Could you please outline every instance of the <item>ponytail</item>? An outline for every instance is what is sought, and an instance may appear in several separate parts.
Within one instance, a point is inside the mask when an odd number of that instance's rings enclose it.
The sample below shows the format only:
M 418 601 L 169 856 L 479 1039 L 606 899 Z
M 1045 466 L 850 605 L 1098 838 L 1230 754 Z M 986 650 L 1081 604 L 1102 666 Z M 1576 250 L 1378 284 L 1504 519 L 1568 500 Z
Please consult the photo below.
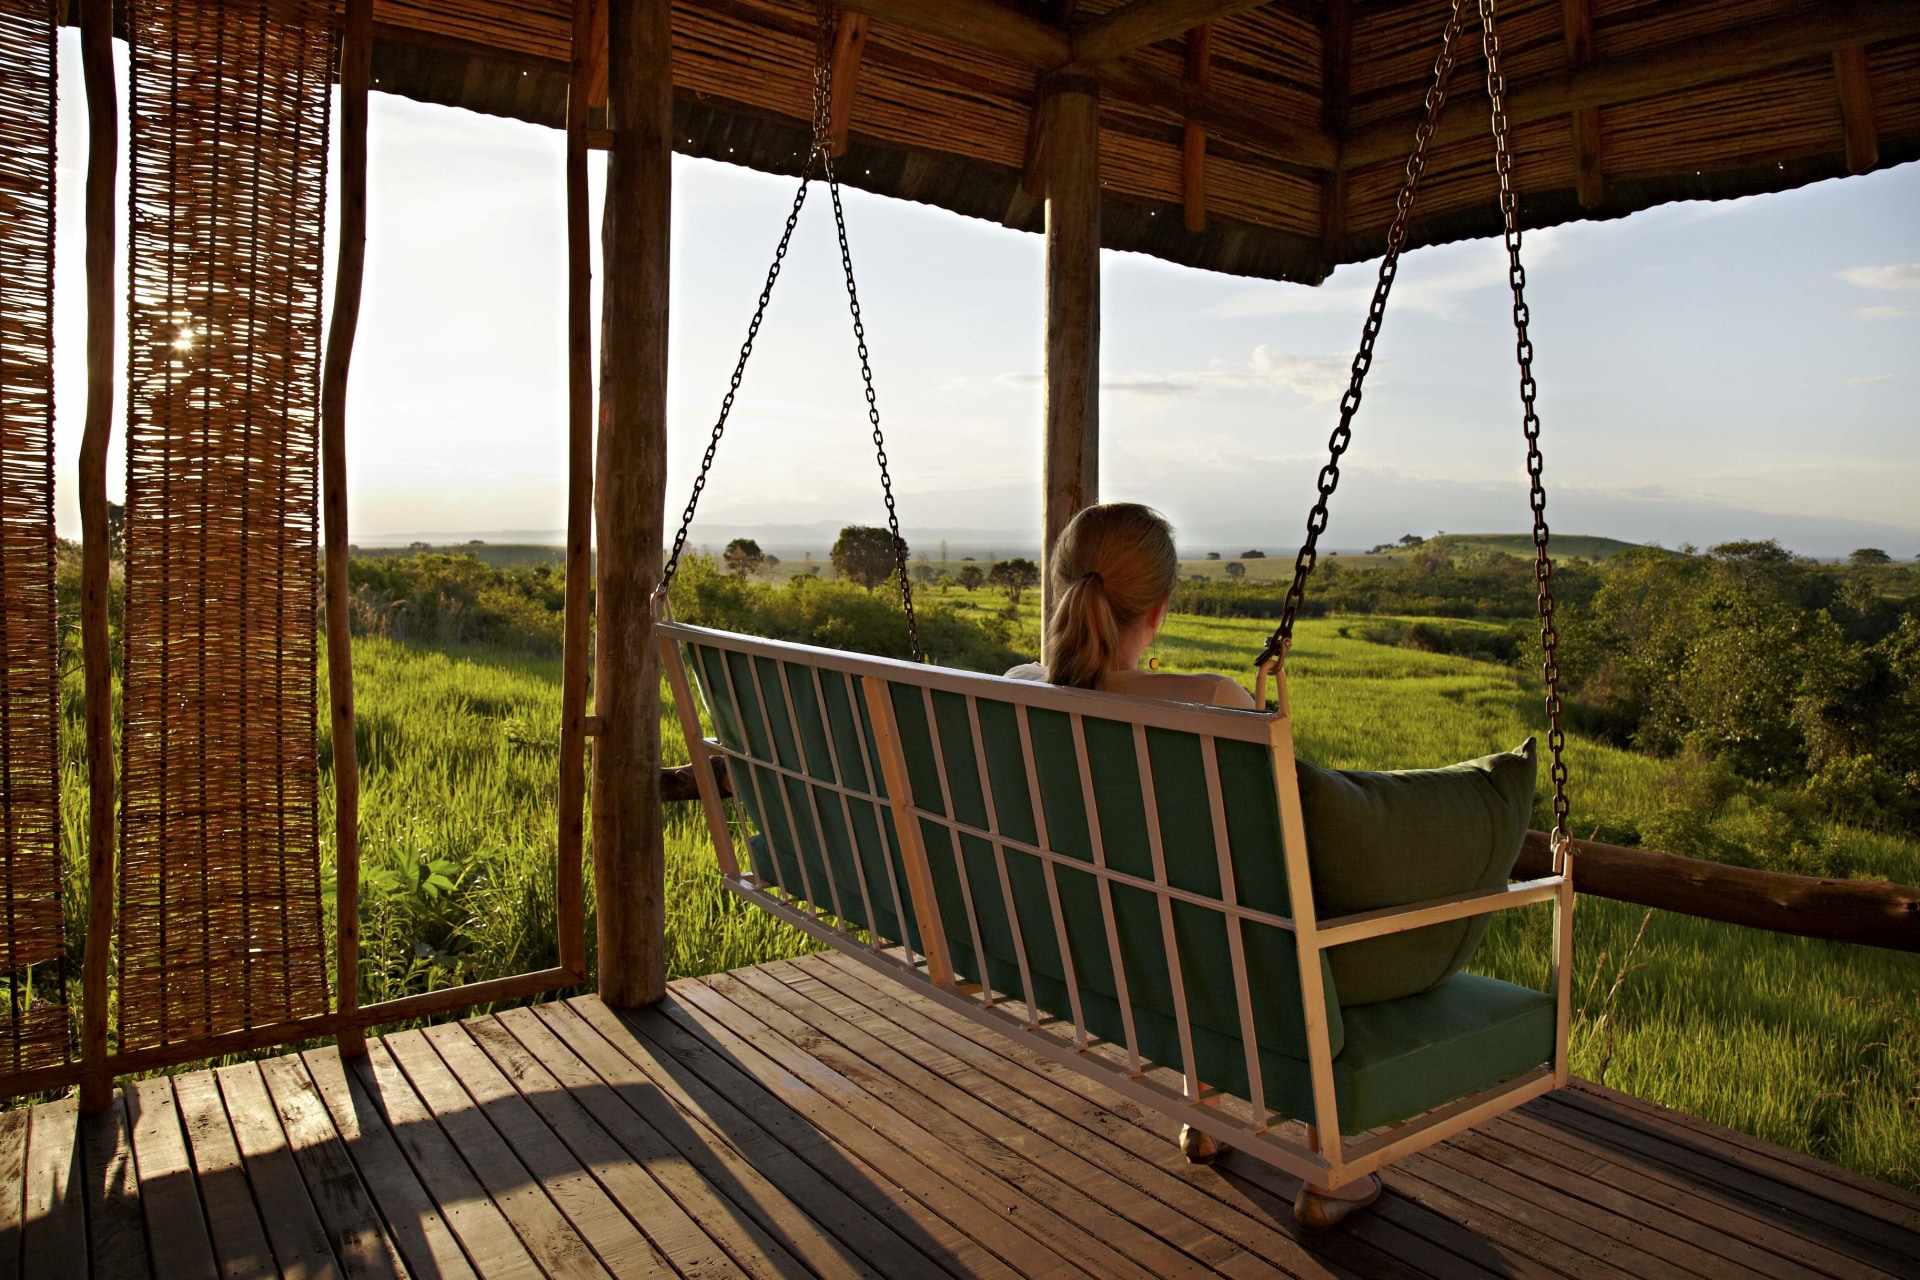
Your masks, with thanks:
M 1178 563 L 1170 526 L 1157 512 L 1138 504 L 1104 504 L 1081 510 L 1061 533 L 1047 565 L 1054 600 L 1045 628 L 1045 659 L 1051 684 L 1094 689 L 1118 656 L 1123 633 L 1167 599 L 1177 581 Z

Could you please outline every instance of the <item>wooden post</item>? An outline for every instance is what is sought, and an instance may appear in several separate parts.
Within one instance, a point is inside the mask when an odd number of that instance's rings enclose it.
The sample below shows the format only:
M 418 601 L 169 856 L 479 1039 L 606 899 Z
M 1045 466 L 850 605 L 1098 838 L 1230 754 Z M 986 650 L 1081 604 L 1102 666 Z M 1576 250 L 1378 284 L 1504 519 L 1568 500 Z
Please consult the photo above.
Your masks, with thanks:
M 866 14 L 843 12 L 837 18 L 831 68 L 830 134 L 832 153 L 837 158 L 848 151 L 851 117 L 869 23 Z
M 113 754 L 113 701 L 109 633 L 109 532 L 106 490 L 106 468 L 113 409 L 115 349 L 115 197 L 118 151 L 118 108 L 112 50 L 112 0 L 85 0 L 81 12 L 81 47 L 89 120 L 88 168 L 85 195 L 88 393 L 79 463 L 79 497 L 83 541 L 81 619 L 90 802 L 88 837 L 89 884 L 87 939 L 82 978 L 83 1006 L 81 1107 L 96 1112 L 112 1104 L 112 1078 L 107 1064 L 109 965 L 114 921 L 116 776 Z
M 1202 124 L 1189 120 L 1183 127 L 1183 189 L 1184 223 L 1187 230 L 1194 232 L 1204 231 L 1206 222 L 1206 130 Z M 1187 34 L 1185 52 L 1187 81 L 1203 92 L 1209 87 L 1211 74 L 1211 25 L 1201 25 Z
M 363 285 L 366 229 L 368 97 L 371 71 L 372 0 L 347 0 L 340 64 L 341 130 L 339 241 L 335 296 L 325 354 L 321 391 L 322 513 L 326 577 L 325 594 L 329 697 L 336 800 L 336 1009 L 342 1016 L 358 1010 L 360 847 L 358 837 L 359 780 L 357 762 L 349 600 L 349 541 L 345 444 L 346 394 Z M 337 1037 L 340 1053 L 356 1057 L 366 1052 L 364 1028 L 350 1020 Z
M 1854 45 L 1835 51 L 1833 58 L 1844 131 L 1846 167 L 1850 173 L 1861 174 L 1872 170 L 1878 163 L 1878 135 L 1873 106 L 1867 53 L 1864 45 Z
M 1056 540 L 1074 513 L 1098 501 L 1100 274 L 1099 92 L 1097 82 L 1083 75 L 1054 76 L 1043 88 L 1042 112 L 1048 189 L 1046 220 L 1046 286 L 1045 433 L 1043 489 L 1043 617 L 1050 617 L 1054 602 L 1049 569 Z
M 602 381 L 595 492 L 598 542 L 595 707 L 602 726 L 596 744 L 592 810 L 600 994 L 608 1004 L 627 1007 L 651 1003 L 664 994 L 664 853 L 660 794 L 659 669 L 653 631 L 650 595 L 661 574 L 664 508 L 672 110 L 670 0 L 611 0 L 609 7 L 609 152 L 603 229 L 604 283 Z
M 1606 191 L 1601 162 L 1601 133 L 1599 107 L 1588 106 L 1575 109 L 1570 116 L 1570 133 L 1574 152 L 1576 196 L 1582 208 L 1593 208 L 1602 202 Z M 1569 66 L 1576 70 L 1591 63 L 1593 59 L 1593 33 L 1591 0 L 1563 0 L 1564 33 Z

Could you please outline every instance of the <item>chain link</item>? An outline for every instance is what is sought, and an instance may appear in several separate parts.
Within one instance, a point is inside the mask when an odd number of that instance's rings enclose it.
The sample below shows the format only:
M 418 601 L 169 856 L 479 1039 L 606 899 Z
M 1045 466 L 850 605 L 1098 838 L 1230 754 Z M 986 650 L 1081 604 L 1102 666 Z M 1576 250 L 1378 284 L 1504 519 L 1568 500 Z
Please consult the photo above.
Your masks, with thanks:
M 1339 422 L 1329 441 L 1330 459 L 1321 469 L 1317 481 L 1318 496 L 1308 519 L 1306 538 L 1297 555 L 1293 579 L 1284 602 L 1281 621 L 1254 665 L 1264 670 L 1285 657 L 1303 600 L 1306 582 L 1317 562 L 1317 541 L 1328 525 L 1328 505 L 1340 479 L 1340 462 L 1352 439 L 1351 424 L 1361 404 L 1363 389 L 1404 245 L 1420 182 L 1426 169 L 1428 146 L 1436 130 L 1447 95 L 1447 86 L 1456 58 L 1456 44 L 1463 29 L 1466 0 L 1454 0 L 1434 69 L 1434 79 L 1425 96 L 1425 115 L 1418 126 L 1392 223 L 1357 354 L 1352 362 L 1349 385 L 1341 401 Z
M 811 143 L 792 205 L 715 423 L 655 598 L 664 599 L 676 574 L 693 519 L 792 238 L 818 166 L 828 184 L 872 437 L 879 469 L 891 540 L 912 657 L 917 662 L 923 661 L 907 561 L 907 546 L 901 535 L 860 303 L 840 189 L 833 166 L 831 125 L 832 71 L 836 12 L 831 0 L 821 0 L 818 6 Z
M 1568 771 L 1563 757 L 1564 743 L 1556 650 L 1555 603 L 1551 581 L 1553 566 L 1548 553 L 1549 531 L 1545 516 L 1544 465 L 1539 443 L 1540 422 L 1535 405 L 1537 386 L 1532 370 L 1533 348 L 1529 334 L 1530 312 L 1524 297 L 1526 278 L 1522 259 L 1509 124 L 1505 104 L 1506 82 L 1500 67 L 1494 0 L 1478 0 L 1481 18 L 1505 247 L 1507 251 L 1521 395 L 1535 550 L 1535 571 L 1553 793 L 1554 827 L 1550 838 L 1557 853 L 1569 839 Z

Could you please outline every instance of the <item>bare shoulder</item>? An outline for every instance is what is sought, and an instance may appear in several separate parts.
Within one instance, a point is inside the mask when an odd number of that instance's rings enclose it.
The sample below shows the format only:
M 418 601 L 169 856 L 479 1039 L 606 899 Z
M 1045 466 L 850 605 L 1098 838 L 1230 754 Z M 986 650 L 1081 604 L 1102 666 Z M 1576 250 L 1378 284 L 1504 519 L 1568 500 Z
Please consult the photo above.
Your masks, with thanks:
M 1210 673 L 1208 678 L 1215 682 L 1215 689 L 1210 700 L 1214 705 L 1236 709 L 1255 709 L 1254 700 L 1245 687 L 1232 677 L 1217 673 Z
M 1107 675 L 1107 688 L 1113 692 L 1165 700 L 1250 710 L 1254 703 L 1243 687 L 1230 677 L 1217 673 L 1136 672 L 1112 672 Z

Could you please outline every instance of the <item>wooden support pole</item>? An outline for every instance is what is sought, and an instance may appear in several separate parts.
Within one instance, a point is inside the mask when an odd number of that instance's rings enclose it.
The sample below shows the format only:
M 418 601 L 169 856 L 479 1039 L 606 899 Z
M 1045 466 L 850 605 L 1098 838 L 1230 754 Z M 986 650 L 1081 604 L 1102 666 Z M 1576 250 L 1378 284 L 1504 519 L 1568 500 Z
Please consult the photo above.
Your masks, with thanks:
M 594 754 L 593 837 L 600 995 L 610 1005 L 627 1008 L 657 1001 L 664 993 L 664 853 L 660 794 L 659 671 L 650 596 L 661 575 L 665 494 L 672 104 L 670 0 L 611 0 L 609 7 L 609 150 L 603 232 L 602 384 L 596 470 L 597 567 L 595 709 L 602 723 Z
M 348 1021 L 339 1034 L 339 1051 L 347 1057 L 365 1053 L 364 1030 L 351 1019 L 358 1007 L 360 847 L 358 825 L 359 795 L 349 597 L 349 543 L 345 434 L 348 379 L 363 288 L 366 234 L 368 100 L 372 49 L 372 0 L 347 0 L 340 64 L 341 144 L 339 195 L 339 237 L 335 294 L 322 371 L 321 406 L 322 515 L 326 577 L 325 601 L 330 719 L 336 807 L 336 1010 Z
M 833 156 L 844 155 L 848 149 L 851 118 L 869 22 L 868 15 L 843 11 L 837 18 L 831 65 L 830 135 Z
M 1582 208 L 1594 208 L 1604 200 L 1605 185 L 1602 167 L 1600 114 L 1598 105 L 1575 108 L 1569 117 L 1571 140 L 1574 154 L 1576 196 Z M 1575 70 L 1590 64 L 1594 57 L 1591 0 L 1563 0 L 1564 32 L 1569 68 Z
M 1846 166 L 1850 173 L 1861 174 L 1872 170 L 1878 163 L 1878 131 L 1874 112 L 1867 54 L 1864 45 L 1852 45 L 1834 52 L 1833 60 L 1844 131 Z
M 110 548 L 106 488 L 106 467 L 113 412 L 115 348 L 115 199 L 118 151 L 118 105 L 112 51 L 112 0 L 84 0 L 81 11 L 81 52 L 88 105 L 89 145 L 85 197 L 88 393 L 79 462 L 79 498 L 83 541 L 81 621 L 89 791 L 87 939 L 82 978 L 82 1108 L 96 1112 L 112 1104 L 112 1079 L 108 1059 L 109 964 L 114 923 L 116 774 L 113 752 L 113 699 L 109 633 Z
M 1045 243 L 1046 282 L 1045 433 L 1043 488 L 1043 618 L 1050 616 L 1055 600 L 1048 570 L 1057 538 L 1075 513 L 1098 500 L 1100 276 L 1099 92 L 1097 82 L 1081 75 L 1060 75 L 1043 87 L 1043 128 L 1048 182 Z
M 1187 230 L 1194 232 L 1204 231 L 1206 223 L 1206 131 L 1203 124 L 1189 119 L 1185 124 L 1183 138 L 1183 189 L 1184 223 Z M 1187 81 L 1203 92 L 1209 88 L 1211 76 L 1212 27 L 1203 24 L 1188 33 L 1185 51 Z
M 587 580 L 592 568 L 593 371 L 590 228 L 587 173 L 588 119 L 596 73 L 605 92 L 604 38 L 596 45 L 595 12 L 604 20 L 604 5 L 592 0 L 574 0 L 572 57 L 567 109 L 566 186 L 568 383 L 568 489 L 557 857 L 556 905 L 560 966 L 582 981 L 586 978 L 583 883 L 585 767 L 590 605 Z

